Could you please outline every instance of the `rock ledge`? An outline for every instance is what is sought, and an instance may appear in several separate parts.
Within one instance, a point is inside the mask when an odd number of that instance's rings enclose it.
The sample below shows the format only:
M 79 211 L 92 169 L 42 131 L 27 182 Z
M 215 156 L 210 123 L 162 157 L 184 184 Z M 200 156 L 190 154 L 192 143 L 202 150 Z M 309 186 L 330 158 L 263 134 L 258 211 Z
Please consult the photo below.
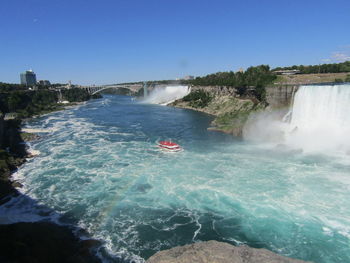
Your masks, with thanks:
M 212 241 L 204 242 L 181 246 L 158 252 L 147 260 L 146 263 L 219 263 L 301 263 L 306 261 L 299 260 L 283 257 L 265 249 L 257 249 L 246 246 L 242 246 L 236 247 L 227 243 Z

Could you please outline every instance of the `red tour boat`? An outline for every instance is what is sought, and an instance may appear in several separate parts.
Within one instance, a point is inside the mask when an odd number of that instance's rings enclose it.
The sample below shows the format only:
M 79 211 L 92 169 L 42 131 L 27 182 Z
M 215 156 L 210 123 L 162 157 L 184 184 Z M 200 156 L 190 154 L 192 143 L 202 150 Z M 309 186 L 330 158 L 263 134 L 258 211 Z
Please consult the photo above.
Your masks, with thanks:
M 177 151 L 181 150 L 181 147 L 177 144 L 170 141 L 160 141 L 158 144 L 158 145 L 160 148 L 172 151 Z

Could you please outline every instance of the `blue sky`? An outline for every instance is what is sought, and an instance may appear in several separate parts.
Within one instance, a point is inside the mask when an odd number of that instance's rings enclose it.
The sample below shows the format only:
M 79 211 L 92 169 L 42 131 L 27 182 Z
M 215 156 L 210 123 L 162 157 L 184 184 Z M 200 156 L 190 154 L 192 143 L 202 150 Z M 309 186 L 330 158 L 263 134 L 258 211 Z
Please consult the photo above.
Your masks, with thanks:
M 18 83 L 20 72 L 30 68 L 36 72 L 38 79 L 48 79 L 53 82 L 66 82 L 71 79 L 73 83 L 86 84 L 103 84 L 145 80 L 173 79 L 188 75 L 198 76 L 220 71 L 237 70 L 241 67 L 246 68 L 251 65 L 268 64 L 273 67 L 297 64 L 317 64 L 330 61 L 335 62 L 350 58 L 350 0 L 293 0 L 247 0 L 241 1 L 217 0 L 213 1 L 201 0 L 98 0 L 2 0 L 0 7 L 0 81 Z

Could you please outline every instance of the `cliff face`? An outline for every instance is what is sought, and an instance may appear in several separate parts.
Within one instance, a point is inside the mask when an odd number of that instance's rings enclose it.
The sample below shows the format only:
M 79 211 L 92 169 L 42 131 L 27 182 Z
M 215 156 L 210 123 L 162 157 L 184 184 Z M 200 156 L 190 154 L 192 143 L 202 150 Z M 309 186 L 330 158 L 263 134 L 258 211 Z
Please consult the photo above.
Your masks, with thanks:
M 290 85 L 271 87 L 266 87 L 266 100 L 267 104 L 260 102 L 253 96 L 246 98 L 239 97 L 236 89 L 231 87 L 219 86 L 195 86 L 191 87 L 191 92 L 203 91 L 209 94 L 213 99 L 204 107 L 193 107 L 190 102 L 182 100 L 175 101 L 171 106 L 186 108 L 203 112 L 216 116 L 209 129 L 212 130 L 220 131 L 238 136 L 242 135 L 243 128 L 251 113 L 264 110 L 268 105 L 270 109 L 276 109 L 287 108 L 291 105 L 292 98 L 298 87 L 296 84 L 295 86 Z
M 270 107 L 273 108 L 289 107 L 292 101 L 293 96 L 297 90 L 298 89 L 298 85 L 287 85 L 283 86 L 271 87 L 266 87 L 266 100 Z
M 202 90 L 209 93 L 210 95 L 215 96 L 236 96 L 237 92 L 238 91 L 234 88 L 225 86 L 192 86 L 191 89 L 192 92 L 194 92 L 198 90 Z
M 278 86 L 274 86 L 266 87 L 266 101 L 271 108 L 287 107 L 290 105 L 293 95 L 298 89 L 299 85 L 282 85 Z M 206 92 L 215 97 L 228 96 L 238 97 L 237 91 L 235 88 L 223 86 L 194 86 L 190 88 L 193 93 L 198 90 L 202 90 Z
M 146 263 L 190 263 L 194 262 L 199 263 L 209 263 L 213 262 L 220 263 L 294 263 L 300 263 L 305 262 L 299 260 L 283 257 L 265 249 L 257 249 L 246 246 L 242 246 L 236 247 L 226 243 L 214 241 L 208 241 L 174 248 L 158 252 L 147 260 Z
M 241 136 L 242 134 L 243 127 L 251 112 L 259 111 L 264 109 L 264 105 L 255 100 L 249 99 L 242 99 L 235 97 L 231 95 L 217 95 L 204 107 L 191 107 L 189 102 L 181 100 L 176 101 L 170 105 L 181 108 L 185 108 L 203 112 L 216 116 L 216 117 L 211 124 L 213 126 L 208 129 L 212 130 L 219 131 L 231 134 L 235 136 Z

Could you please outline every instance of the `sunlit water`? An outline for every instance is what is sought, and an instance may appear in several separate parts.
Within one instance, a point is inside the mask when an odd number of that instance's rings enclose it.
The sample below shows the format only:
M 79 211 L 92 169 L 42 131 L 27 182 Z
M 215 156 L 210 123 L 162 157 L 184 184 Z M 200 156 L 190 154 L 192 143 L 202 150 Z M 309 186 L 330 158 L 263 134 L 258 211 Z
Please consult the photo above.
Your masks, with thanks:
M 105 242 L 99 254 L 107 261 L 117 262 L 142 261 L 159 250 L 198 241 L 215 240 L 266 248 L 283 255 L 318 262 L 350 262 L 350 164 L 324 155 L 306 155 L 280 147 L 265 147 L 235 139 L 229 135 L 207 131 L 211 117 L 192 111 L 161 106 L 138 104 L 129 97 L 115 96 L 106 96 L 101 99 L 88 102 L 84 105 L 64 111 L 54 113 L 35 120 L 28 124 L 28 128 L 45 128 L 50 131 L 31 146 L 42 153 L 24 165 L 15 176 L 25 185 L 22 191 L 42 205 L 55 210 L 59 215 L 48 214 L 42 211 L 44 207 L 28 208 L 29 202 L 23 197 L 13 200 L 5 207 L 1 207 L 0 212 L 7 215 L 1 221 L 38 220 L 50 216 L 62 223 L 70 223 L 86 229 L 90 235 Z M 156 141 L 170 139 L 184 147 L 182 152 L 172 153 L 163 152 L 156 147 Z

